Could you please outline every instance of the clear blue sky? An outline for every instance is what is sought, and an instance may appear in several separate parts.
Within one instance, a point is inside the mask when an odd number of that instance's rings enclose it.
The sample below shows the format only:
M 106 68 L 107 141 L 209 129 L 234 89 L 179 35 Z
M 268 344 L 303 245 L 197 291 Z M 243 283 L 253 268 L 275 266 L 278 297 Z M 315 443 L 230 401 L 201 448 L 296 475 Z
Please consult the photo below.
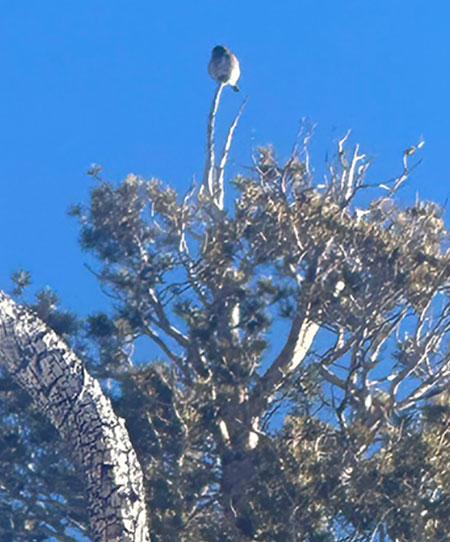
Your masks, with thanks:
M 420 153 L 424 161 L 400 196 L 410 200 L 417 190 L 423 198 L 444 202 L 449 194 L 448 154 L 450 127 L 450 3 L 446 0 L 421 1 L 301 0 L 218 1 L 208 0 L 155 2 L 148 0 L 78 0 L 74 3 L 55 0 L 0 0 L 0 57 L 2 80 L 0 88 L 0 288 L 9 288 L 8 274 L 20 265 L 32 272 L 35 287 L 50 285 L 60 293 L 66 307 L 83 312 L 94 309 L 100 297 L 95 281 L 82 266 L 86 258 L 77 247 L 77 223 L 65 215 L 69 204 L 87 200 L 90 181 L 84 174 L 92 161 L 103 165 L 104 177 L 117 182 L 130 172 L 145 176 L 156 176 L 184 191 L 194 175 L 201 174 L 204 155 L 205 122 L 214 87 L 206 72 L 210 51 L 216 44 L 226 44 L 238 55 L 242 67 L 241 96 L 227 89 L 218 122 L 224 123 L 238 107 L 243 94 L 250 98 L 237 132 L 231 157 L 233 171 L 251 164 L 251 151 L 260 144 L 272 142 L 281 158 L 286 158 L 292 146 L 301 116 L 318 123 L 313 146 L 313 162 L 321 169 L 327 148 L 331 152 L 338 137 L 351 127 L 353 137 L 374 160 L 371 179 L 384 181 L 400 171 L 402 151 L 423 135 L 427 143 Z

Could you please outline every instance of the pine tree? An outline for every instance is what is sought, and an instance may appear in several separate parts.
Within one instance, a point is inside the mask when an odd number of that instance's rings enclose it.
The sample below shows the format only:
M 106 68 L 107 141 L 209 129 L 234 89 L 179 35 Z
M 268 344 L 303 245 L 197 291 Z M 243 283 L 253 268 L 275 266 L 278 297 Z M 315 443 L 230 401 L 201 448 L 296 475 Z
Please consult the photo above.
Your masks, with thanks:
M 61 310 L 53 293 L 46 290 L 17 314 L 35 322 L 38 316 L 60 336 L 56 350 L 83 361 L 74 363 L 91 383 L 100 382 L 119 419 L 125 418 L 127 433 L 142 470 L 151 535 L 153 541 L 370 542 L 445 541 L 450 531 L 450 424 L 448 331 L 450 326 L 448 238 L 440 206 L 419 200 L 409 206 L 399 204 L 397 193 L 413 167 L 409 163 L 423 142 L 405 151 L 400 176 L 377 186 L 365 182 L 369 162 L 357 146 L 349 154 L 347 136 L 340 141 L 325 182 L 316 183 L 310 170 L 309 133 L 303 133 L 287 163 L 279 163 L 271 148 L 259 148 L 253 169 L 225 184 L 224 170 L 241 107 L 229 130 L 222 156 L 216 160 L 214 149 L 215 118 L 223 86 L 217 88 L 208 123 L 206 167 L 203 182 L 181 194 L 157 180 L 130 175 L 117 186 L 101 179 L 99 167 L 90 171 L 95 183 L 88 206 L 76 206 L 70 212 L 80 220 L 82 247 L 97 257 L 97 267 L 92 270 L 112 304 L 110 313 L 95 312 L 84 321 Z M 0 533 L 4 540 L 77 540 L 74 528 L 87 536 L 99 537 L 98 530 L 89 531 L 87 509 L 93 488 L 76 471 L 84 459 L 68 453 L 69 436 L 61 431 L 65 421 L 55 423 L 64 440 L 43 416 L 49 409 L 32 390 L 37 383 L 20 377 L 16 366 L 37 367 L 27 350 L 12 349 L 10 337 L 17 336 L 15 304 L 5 295 L 10 312 L 0 312 L 2 373 L 0 406 L 4 421 L 0 429 L 1 446 Z M 145 498 L 134 463 L 134 490 L 126 495 L 130 506 Z M 23 271 L 15 274 L 16 294 L 20 296 L 30 280 Z M 137 341 L 147 360 L 139 363 L 132 350 Z M 123 532 L 111 532 L 107 540 L 129 540 Z M 117 467 L 106 462 L 101 480 Z M 108 400 L 101 393 L 89 403 Z

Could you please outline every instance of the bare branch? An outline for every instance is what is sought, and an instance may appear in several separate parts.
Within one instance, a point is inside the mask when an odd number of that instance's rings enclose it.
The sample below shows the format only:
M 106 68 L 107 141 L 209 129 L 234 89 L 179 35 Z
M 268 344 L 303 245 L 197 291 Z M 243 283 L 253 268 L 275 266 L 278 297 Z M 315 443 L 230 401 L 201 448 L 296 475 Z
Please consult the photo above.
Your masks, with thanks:
M 158 335 L 155 331 L 154 331 L 148 326 L 144 332 L 153 342 L 155 342 L 172 361 L 177 364 L 177 366 L 181 365 L 181 358 L 172 352 L 172 351 L 166 344 Z
M 180 345 L 184 347 L 189 347 L 190 343 L 189 339 L 184 335 L 176 328 L 171 324 L 164 310 L 163 306 L 159 300 L 155 291 L 152 287 L 149 291 L 149 296 L 150 302 L 159 320 L 155 320 L 156 325 L 177 341 Z
M 311 320 L 309 318 L 308 310 L 301 313 L 297 313 L 292 322 L 291 328 L 287 339 L 280 353 L 261 378 L 250 398 L 250 403 L 256 403 L 262 399 L 265 404 L 270 403 L 273 399 L 276 393 L 285 380 L 291 376 L 301 363 L 307 354 L 310 348 L 315 336 L 318 331 L 320 326 Z
M 213 198 L 215 186 L 215 161 L 214 142 L 215 120 L 222 92 L 225 85 L 221 82 L 217 87 L 214 95 L 209 115 L 207 129 L 207 150 L 203 182 L 203 188 L 209 196 L 211 198 Z
M 242 114 L 244 108 L 247 101 L 247 96 L 242 103 L 237 114 L 236 115 L 233 122 L 230 127 L 228 133 L 223 151 L 221 160 L 217 168 L 217 184 L 215 188 L 215 193 L 214 198 L 219 208 L 219 209 L 223 210 L 224 204 L 224 172 L 235 129 L 236 129 L 239 119 Z

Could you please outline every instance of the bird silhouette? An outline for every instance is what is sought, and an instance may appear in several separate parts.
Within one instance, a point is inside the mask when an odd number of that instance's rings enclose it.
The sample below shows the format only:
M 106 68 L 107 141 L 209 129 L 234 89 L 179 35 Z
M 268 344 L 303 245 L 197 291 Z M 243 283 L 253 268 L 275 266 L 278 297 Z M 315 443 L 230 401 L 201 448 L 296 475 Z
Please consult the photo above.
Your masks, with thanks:
M 226 47 L 218 44 L 212 51 L 211 58 L 208 67 L 208 72 L 211 77 L 220 83 L 226 84 L 231 86 L 236 93 L 240 90 L 236 84 L 240 76 L 240 68 L 238 58 Z

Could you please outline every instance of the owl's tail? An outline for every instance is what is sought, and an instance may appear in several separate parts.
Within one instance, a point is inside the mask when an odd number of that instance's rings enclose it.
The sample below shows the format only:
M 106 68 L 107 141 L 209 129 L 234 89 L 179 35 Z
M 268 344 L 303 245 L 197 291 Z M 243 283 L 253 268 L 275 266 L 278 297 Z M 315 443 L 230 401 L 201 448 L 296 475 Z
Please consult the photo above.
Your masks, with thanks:
M 239 92 L 240 89 L 239 88 L 236 84 L 235 86 L 232 86 L 232 87 L 235 92 Z

